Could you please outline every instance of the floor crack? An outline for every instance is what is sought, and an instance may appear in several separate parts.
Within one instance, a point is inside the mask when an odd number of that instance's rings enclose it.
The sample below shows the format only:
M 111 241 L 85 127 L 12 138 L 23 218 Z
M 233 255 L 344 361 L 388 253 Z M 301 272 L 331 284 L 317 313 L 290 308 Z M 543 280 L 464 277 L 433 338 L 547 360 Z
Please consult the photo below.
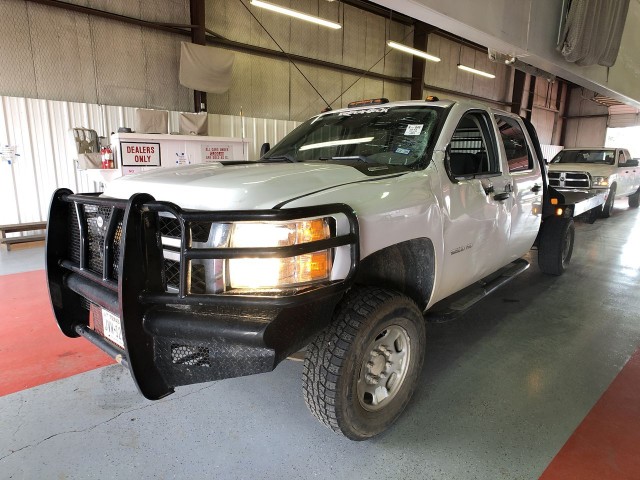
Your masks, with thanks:
M 148 408 L 153 406 L 157 406 L 166 403 L 175 401 L 195 394 L 214 386 L 216 384 L 210 384 L 195 391 L 176 397 L 164 399 L 160 402 L 156 402 L 127 410 L 119 413 L 108 419 L 86 428 L 78 430 L 69 430 L 53 434 L 35 443 L 24 446 L 16 450 L 12 450 L 6 455 L 0 457 L 0 462 L 16 453 L 26 449 L 36 447 L 49 440 L 58 436 L 75 433 L 81 433 L 91 431 L 96 428 L 106 424 L 118 418 L 123 415 Z M 14 433 L 14 436 L 21 427 L 21 423 Z M 24 401 L 19 408 L 17 413 L 19 413 Z

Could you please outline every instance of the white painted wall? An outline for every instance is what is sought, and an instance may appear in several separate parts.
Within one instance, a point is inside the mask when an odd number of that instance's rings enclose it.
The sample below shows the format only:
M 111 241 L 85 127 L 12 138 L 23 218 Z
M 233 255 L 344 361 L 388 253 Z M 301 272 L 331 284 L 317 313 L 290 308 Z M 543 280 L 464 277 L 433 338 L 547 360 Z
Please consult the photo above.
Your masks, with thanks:
M 0 161 L 0 224 L 20 223 L 45 220 L 51 195 L 56 188 L 66 187 L 76 192 L 98 191 L 98 185 L 88 181 L 85 174 L 75 167 L 76 150 L 69 131 L 73 127 L 90 128 L 105 136 L 121 127 L 133 128 L 135 108 L 11 97 L 0 97 L 0 145 L 15 145 L 20 156 L 11 165 Z M 264 142 L 275 143 L 299 124 L 299 122 L 245 117 L 243 122 L 239 116 L 209 114 L 209 134 L 216 136 L 242 137 L 244 124 L 244 137 L 252 140 L 249 151 L 249 159 L 258 159 L 260 146 Z M 178 112 L 169 112 L 169 131 L 178 131 Z
M 556 49 L 561 15 L 562 0 L 493 0 L 487 1 L 467 0 L 375 0 L 375 2 L 485 46 L 493 48 L 504 53 L 515 54 L 523 61 L 583 86 L 633 105 L 640 106 L 640 56 L 637 49 L 640 44 L 640 0 L 631 0 L 618 58 L 616 64 L 608 70 L 602 66 L 580 67 L 566 61 Z

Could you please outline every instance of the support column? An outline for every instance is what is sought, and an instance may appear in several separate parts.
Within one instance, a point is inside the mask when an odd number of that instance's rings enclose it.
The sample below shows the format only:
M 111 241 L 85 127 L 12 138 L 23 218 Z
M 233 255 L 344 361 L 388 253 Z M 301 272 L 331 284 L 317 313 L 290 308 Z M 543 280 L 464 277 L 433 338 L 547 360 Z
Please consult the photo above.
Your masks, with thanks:
M 192 43 L 202 45 L 206 45 L 205 12 L 205 0 L 190 0 L 191 36 Z M 205 92 L 194 90 L 194 110 L 196 113 L 204 111 L 205 113 L 207 110 L 207 97 Z
M 423 100 L 423 90 L 425 81 L 425 70 L 426 60 L 420 57 L 413 55 L 412 70 L 411 97 L 412 100 Z M 413 44 L 413 48 L 423 51 L 426 51 L 428 42 L 428 34 L 430 30 L 428 25 L 420 21 L 416 21 L 414 29 Z
M 523 99 L 525 87 L 526 74 L 521 71 L 516 69 L 514 73 L 514 79 L 513 84 L 512 97 L 511 112 L 521 116 L 521 111 L 523 107 Z

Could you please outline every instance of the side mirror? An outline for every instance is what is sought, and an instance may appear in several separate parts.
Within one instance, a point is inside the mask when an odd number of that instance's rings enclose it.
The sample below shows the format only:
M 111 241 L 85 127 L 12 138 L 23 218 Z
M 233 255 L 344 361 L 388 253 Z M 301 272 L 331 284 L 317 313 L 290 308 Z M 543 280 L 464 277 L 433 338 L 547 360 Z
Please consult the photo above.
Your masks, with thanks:
M 636 167 L 640 164 L 639 163 L 638 159 L 629 159 L 624 165 L 624 166 L 629 167 Z
M 266 142 L 264 143 L 263 143 L 260 149 L 260 158 L 262 158 L 270 149 L 270 143 Z

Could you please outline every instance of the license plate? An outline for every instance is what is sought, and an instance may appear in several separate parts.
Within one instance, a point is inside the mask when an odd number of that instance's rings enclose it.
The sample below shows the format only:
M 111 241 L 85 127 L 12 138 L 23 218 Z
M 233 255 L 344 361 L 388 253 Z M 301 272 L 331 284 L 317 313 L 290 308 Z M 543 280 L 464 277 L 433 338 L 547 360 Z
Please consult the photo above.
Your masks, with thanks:
M 124 344 L 122 334 L 121 322 L 118 316 L 103 308 L 102 310 L 103 328 L 104 336 L 113 342 L 117 345 L 124 349 Z

